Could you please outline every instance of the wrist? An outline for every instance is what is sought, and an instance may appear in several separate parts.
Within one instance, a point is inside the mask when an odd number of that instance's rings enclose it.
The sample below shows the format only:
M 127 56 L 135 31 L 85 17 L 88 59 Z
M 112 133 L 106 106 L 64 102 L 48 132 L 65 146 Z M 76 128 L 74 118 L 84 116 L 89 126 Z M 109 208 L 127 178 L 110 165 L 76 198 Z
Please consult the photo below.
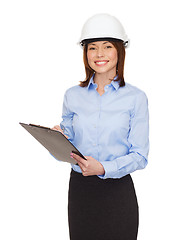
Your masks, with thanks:
M 98 176 L 99 175 L 104 175 L 105 174 L 105 170 L 102 164 L 100 162 L 100 168 Z

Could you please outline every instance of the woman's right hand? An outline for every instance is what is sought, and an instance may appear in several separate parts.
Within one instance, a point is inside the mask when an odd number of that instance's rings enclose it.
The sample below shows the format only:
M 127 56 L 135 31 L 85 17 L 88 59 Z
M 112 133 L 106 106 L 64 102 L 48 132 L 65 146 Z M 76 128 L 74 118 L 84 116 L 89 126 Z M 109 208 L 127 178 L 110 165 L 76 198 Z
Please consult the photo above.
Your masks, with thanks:
M 61 132 L 68 140 L 68 136 L 64 134 L 62 129 L 61 129 L 59 125 L 56 125 L 51 129 L 54 130 Z

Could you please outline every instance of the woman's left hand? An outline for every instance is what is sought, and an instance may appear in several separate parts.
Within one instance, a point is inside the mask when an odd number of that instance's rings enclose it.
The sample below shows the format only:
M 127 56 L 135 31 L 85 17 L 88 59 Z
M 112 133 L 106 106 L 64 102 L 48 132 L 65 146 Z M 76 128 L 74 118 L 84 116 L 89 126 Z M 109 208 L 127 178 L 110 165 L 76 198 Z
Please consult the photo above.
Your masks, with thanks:
M 103 165 L 98 161 L 92 157 L 90 156 L 86 156 L 84 157 L 88 160 L 86 160 L 82 158 L 78 155 L 73 153 L 71 153 L 71 157 L 75 160 L 76 160 L 82 171 L 83 176 L 99 175 L 103 175 L 105 172 Z

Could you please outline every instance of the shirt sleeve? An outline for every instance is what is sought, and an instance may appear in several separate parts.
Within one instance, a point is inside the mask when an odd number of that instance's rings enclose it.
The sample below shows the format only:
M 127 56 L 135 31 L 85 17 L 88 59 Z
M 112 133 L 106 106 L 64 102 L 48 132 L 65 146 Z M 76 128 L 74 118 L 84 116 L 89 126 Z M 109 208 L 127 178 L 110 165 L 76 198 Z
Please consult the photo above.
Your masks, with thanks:
M 71 110 L 69 104 L 68 96 L 67 91 L 64 96 L 63 104 L 62 117 L 63 120 L 62 121 L 60 124 L 61 129 L 62 129 L 64 134 L 68 136 L 68 140 L 71 141 L 72 141 L 74 137 L 73 126 L 72 127 L 73 117 L 74 113 Z
M 130 146 L 128 154 L 117 158 L 111 161 L 107 160 L 101 162 L 105 170 L 105 174 L 101 176 L 97 176 L 104 179 L 109 178 L 120 178 L 137 170 L 142 169 L 146 167 L 148 160 L 147 162 L 149 147 L 149 122 L 148 101 L 146 95 L 142 92 L 136 97 L 134 110 L 132 113 L 130 117 L 130 130 L 128 134 L 128 141 Z
M 73 135 L 74 137 L 72 125 L 73 118 L 73 114 L 70 110 L 68 103 L 67 92 L 66 92 L 64 96 L 63 104 L 62 117 L 63 120 L 62 121 L 60 124 L 61 129 L 62 129 L 64 134 L 68 136 L 68 140 L 71 141 L 73 140 Z M 58 159 L 57 159 L 50 153 L 55 159 L 59 161 Z

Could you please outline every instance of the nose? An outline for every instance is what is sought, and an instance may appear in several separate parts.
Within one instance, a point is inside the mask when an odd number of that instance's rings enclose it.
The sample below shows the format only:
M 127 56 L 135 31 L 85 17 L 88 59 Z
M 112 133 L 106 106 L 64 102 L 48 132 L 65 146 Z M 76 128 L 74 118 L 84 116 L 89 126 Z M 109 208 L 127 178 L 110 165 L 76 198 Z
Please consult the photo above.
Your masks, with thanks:
M 103 48 L 98 48 L 97 53 L 98 58 L 99 57 L 103 57 L 104 55 L 104 53 Z

